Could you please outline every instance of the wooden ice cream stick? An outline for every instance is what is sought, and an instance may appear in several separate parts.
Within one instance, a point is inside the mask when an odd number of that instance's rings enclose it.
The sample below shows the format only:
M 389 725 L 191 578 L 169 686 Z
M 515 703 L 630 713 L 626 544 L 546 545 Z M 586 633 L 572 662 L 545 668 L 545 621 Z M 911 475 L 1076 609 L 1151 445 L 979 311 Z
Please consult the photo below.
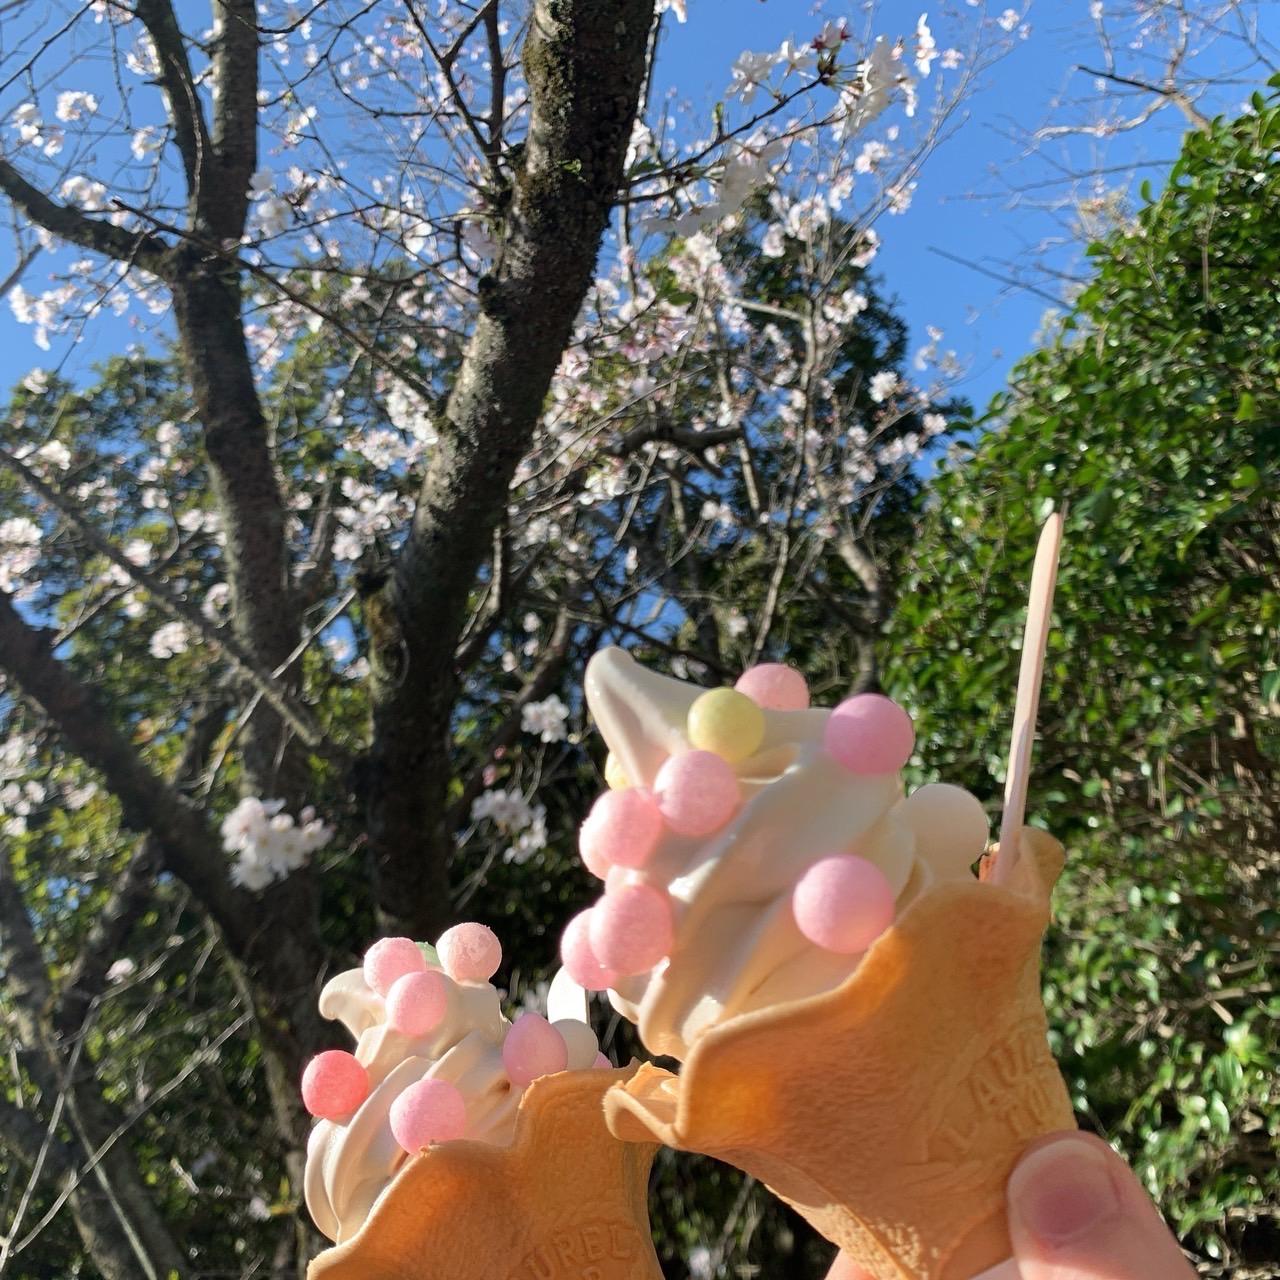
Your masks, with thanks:
M 1052 609 L 1064 520 L 1063 512 L 1052 512 L 1043 526 L 1037 548 L 1031 582 L 1012 732 L 998 853 L 988 875 L 993 883 L 1007 882 L 1017 860 L 1019 834 L 1024 823 L 1032 750 Z

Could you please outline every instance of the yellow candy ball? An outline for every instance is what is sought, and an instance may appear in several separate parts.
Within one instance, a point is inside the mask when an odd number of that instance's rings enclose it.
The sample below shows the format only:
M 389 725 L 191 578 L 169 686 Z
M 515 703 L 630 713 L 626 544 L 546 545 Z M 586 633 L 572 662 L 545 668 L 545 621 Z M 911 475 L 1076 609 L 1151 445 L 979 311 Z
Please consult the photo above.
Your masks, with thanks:
M 619 762 L 612 752 L 608 752 L 604 767 L 604 776 L 607 786 L 612 790 L 621 790 L 628 786 L 629 782 Z
M 699 695 L 689 711 L 687 721 L 687 736 L 693 748 L 713 752 L 732 764 L 745 760 L 758 750 L 764 737 L 766 723 L 763 711 L 752 699 L 732 688 L 718 688 Z

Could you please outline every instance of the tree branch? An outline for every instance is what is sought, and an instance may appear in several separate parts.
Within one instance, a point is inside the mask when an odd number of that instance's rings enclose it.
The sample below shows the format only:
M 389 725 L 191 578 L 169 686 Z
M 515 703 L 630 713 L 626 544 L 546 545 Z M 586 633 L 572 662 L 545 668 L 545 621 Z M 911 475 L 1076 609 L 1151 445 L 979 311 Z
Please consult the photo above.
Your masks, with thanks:
M 625 458 L 648 442 L 671 443 L 698 455 L 708 449 L 739 440 L 742 435 L 741 425 L 700 431 L 678 425 L 669 419 L 659 418 L 641 424 L 622 434 L 619 439 L 604 451 L 614 457 Z
M 1191 126 L 1202 132 L 1209 131 L 1212 123 L 1196 106 L 1188 94 L 1173 84 L 1159 85 L 1127 77 L 1111 72 L 1094 69 L 1078 64 L 1076 70 L 1089 75 L 1115 83 L 1138 89 L 1169 100 L 1180 109 Z
M 373 741 L 367 816 L 377 904 L 384 927 L 424 937 L 442 922 L 453 833 L 447 828 L 445 795 L 451 771 L 449 733 L 456 688 L 454 659 L 477 573 L 504 513 L 510 481 L 532 439 L 548 389 L 593 275 L 599 247 L 623 179 L 623 164 L 643 80 L 654 0 L 620 0 L 605 6 L 590 0 L 537 0 L 523 54 L 531 105 L 528 139 L 513 185 L 497 262 L 480 283 L 481 311 L 458 374 L 406 542 L 381 595 L 382 634 L 372 637 Z
M 71 750 L 100 772 L 119 802 L 126 827 L 157 840 L 165 868 L 184 882 L 227 939 L 231 965 L 242 967 L 253 994 L 260 1032 L 268 1051 L 265 1064 L 280 1131 L 287 1141 L 301 1140 L 306 1127 L 295 1083 L 307 1056 L 327 1038 L 315 1004 L 314 977 L 323 967 L 324 955 L 318 932 L 314 879 L 303 869 L 257 894 L 233 887 L 228 877 L 226 853 L 199 813 L 150 768 L 108 718 L 91 689 L 79 681 L 50 651 L 45 633 L 23 621 L 8 596 L 0 592 L 0 663 L 23 692 L 53 721 Z
M 87 217 L 77 209 L 57 203 L 31 184 L 6 160 L 0 158 L 0 189 L 32 222 L 59 237 L 83 248 L 126 263 L 134 263 L 158 278 L 167 280 L 171 277 L 166 245 L 149 230 L 127 230 L 106 221 Z
M 199 815 L 143 761 L 129 741 L 112 725 L 91 689 L 82 683 L 48 650 L 47 633 L 30 626 L 20 617 L 8 596 L 0 592 L 0 661 L 22 690 L 53 721 L 73 751 L 103 775 L 109 789 L 120 801 L 125 824 L 140 834 L 151 833 L 160 841 L 166 867 L 190 886 L 216 919 L 236 919 L 236 896 L 226 878 L 222 849 Z
M 156 876 L 162 866 L 162 856 L 158 841 L 147 835 L 139 841 L 133 855 L 119 877 L 110 898 L 97 914 L 81 951 L 64 980 L 59 997 L 51 1013 L 53 1028 L 60 1042 L 67 1043 L 82 1031 L 91 1006 L 107 987 L 107 973 L 134 924 L 151 905 Z
M 62 982 L 51 1019 L 54 1032 L 64 1046 L 85 1030 L 88 1011 L 107 986 L 107 974 L 135 923 L 151 904 L 156 876 L 163 864 L 163 852 L 153 835 L 141 838 L 106 904 L 97 915 L 80 952 Z M 194 783 L 205 766 L 214 741 L 224 725 L 231 703 L 227 695 L 217 695 L 192 719 L 173 778 L 174 786 L 184 789 Z
M 291 585 L 283 495 L 246 341 L 242 315 L 241 280 L 238 269 L 189 244 L 176 251 L 183 271 L 173 290 L 174 311 L 197 414 L 202 426 L 214 497 L 225 532 L 225 564 L 232 597 L 232 624 L 237 639 L 263 669 L 278 670 L 298 642 L 298 603 Z M 289 749 L 287 722 L 273 709 L 264 709 L 253 719 L 245 744 L 246 781 L 259 795 L 279 795 L 298 806 L 305 800 L 306 778 L 298 752 Z
M 4 298 L 20 282 L 22 277 L 40 252 L 40 248 L 38 244 L 21 255 L 11 272 L 0 283 L 0 299 Z
M 147 591 L 164 612 L 188 626 L 221 654 L 238 674 L 246 678 L 261 691 L 264 699 L 289 725 L 302 741 L 319 755 L 344 768 L 349 762 L 347 756 L 332 744 L 306 707 L 296 702 L 288 691 L 270 671 L 261 666 L 232 633 L 212 625 L 199 610 L 186 602 L 164 580 L 134 564 L 87 520 L 70 499 L 7 451 L 0 447 L 0 463 L 20 477 L 25 485 L 56 510 L 74 527 L 91 549 L 100 554 Z
M 78 1228 L 108 1277 L 131 1277 L 141 1272 L 151 1280 L 162 1280 L 186 1270 L 182 1252 L 147 1196 L 127 1147 L 96 1150 L 117 1119 L 90 1079 L 86 1082 L 77 1080 L 77 1052 L 63 1064 L 53 1045 L 47 1019 L 52 1003 L 51 988 L 40 950 L 7 855 L 0 855 L 0 964 L 19 1036 L 28 1049 L 27 1065 L 51 1113 L 36 1152 L 32 1178 L 38 1177 L 40 1156 L 62 1166 L 63 1194 L 71 1201 Z M 80 1179 L 71 1150 L 59 1146 L 54 1130 L 62 1112 L 91 1160 L 97 1186 L 105 1201 Z M 12 1249 L 14 1226 L 4 1244 L 0 1262 Z M 33 1135 L 27 1125 L 25 1146 Z
M 459 796 L 451 805 L 445 821 L 451 831 L 466 823 L 472 802 L 484 788 L 483 765 L 492 760 L 498 751 L 510 745 L 520 734 L 524 707 L 547 696 L 553 689 L 567 658 L 572 631 L 567 610 L 561 610 L 557 616 L 547 645 L 528 681 L 511 704 L 505 717 L 489 741 L 484 754 L 484 759 L 467 780 Z
M 190 65 L 184 38 L 169 0 L 137 0 L 135 12 L 152 39 L 160 65 L 159 80 L 166 97 L 176 142 L 183 162 L 190 206 L 194 211 L 203 189 L 217 185 L 208 181 L 207 164 L 212 153 L 195 81 Z

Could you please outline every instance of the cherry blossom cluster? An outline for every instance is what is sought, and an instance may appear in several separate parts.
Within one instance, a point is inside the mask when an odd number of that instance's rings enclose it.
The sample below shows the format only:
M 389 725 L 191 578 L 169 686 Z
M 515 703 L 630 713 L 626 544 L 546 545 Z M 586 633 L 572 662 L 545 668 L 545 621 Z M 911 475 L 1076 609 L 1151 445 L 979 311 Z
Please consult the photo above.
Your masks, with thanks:
M 32 573 L 39 561 L 39 550 L 43 535 L 39 524 L 29 517 L 17 516 L 0 521 L 0 590 L 20 599 L 32 593 L 38 584 Z
M 224 850 L 236 856 L 230 872 L 233 883 L 256 893 L 306 865 L 313 853 L 327 845 L 335 830 L 317 817 L 313 808 L 304 808 L 296 822 L 293 816 L 283 811 L 283 802 L 278 800 L 266 801 L 256 797 L 245 797 L 223 820 L 221 831 Z
M 543 700 L 529 703 L 522 708 L 521 725 L 523 732 L 537 736 L 544 743 L 548 744 L 563 741 L 567 736 L 566 722 L 569 712 L 568 708 L 558 695 L 552 695 Z
M 546 810 L 544 805 L 531 803 L 517 790 L 487 789 L 473 801 L 470 814 L 473 823 L 490 822 L 499 833 L 509 838 L 514 837 L 513 842 L 504 851 L 504 862 L 521 865 L 547 845 Z
M 46 800 L 47 788 L 43 781 L 30 776 L 28 765 L 30 753 L 35 751 L 35 745 L 27 735 L 13 733 L 0 746 L 0 832 L 12 837 L 26 833 L 28 817 Z

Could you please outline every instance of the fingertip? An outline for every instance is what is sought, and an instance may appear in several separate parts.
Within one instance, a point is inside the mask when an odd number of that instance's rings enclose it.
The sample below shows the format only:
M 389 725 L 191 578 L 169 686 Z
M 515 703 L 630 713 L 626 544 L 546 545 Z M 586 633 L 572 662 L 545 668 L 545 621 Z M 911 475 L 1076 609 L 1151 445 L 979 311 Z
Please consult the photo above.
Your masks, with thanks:
M 1100 1228 L 1121 1211 L 1121 1196 L 1108 1160 L 1098 1146 L 1076 1134 L 1040 1146 L 1022 1158 L 1007 1183 L 1012 1222 L 1042 1248 L 1059 1246 Z
M 1035 1143 L 1019 1162 L 1009 1180 L 1007 1191 L 1010 1234 L 1022 1280 L 1059 1280 L 1084 1274 L 1102 1280 L 1177 1280 L 1195 1276 L 1172 1235 L 1128 1166 L 1104 1141 L 1092 1135 L 1076 1132 L 1052 1135 Z
M 875 1280 L 870 1274 L 850 1260 L 844 1253 L 840 1252 L 836 1256 L 831 1268 L 824 1280 Z

